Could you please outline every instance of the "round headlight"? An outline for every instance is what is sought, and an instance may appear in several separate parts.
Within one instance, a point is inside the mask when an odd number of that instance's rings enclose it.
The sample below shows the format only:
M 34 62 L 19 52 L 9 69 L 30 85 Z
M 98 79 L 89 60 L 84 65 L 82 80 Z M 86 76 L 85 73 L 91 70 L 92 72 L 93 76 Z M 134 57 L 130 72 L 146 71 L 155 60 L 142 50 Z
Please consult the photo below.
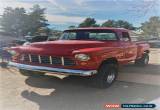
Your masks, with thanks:
M 9 53 L 13 55 L 16 55 L 17 52 L 13 50 L 9 50 Z
M 77 54 L 76 53 L 75 58 L 81 61 L 88 61 L 90 59 L 89 55 L 85 54 Z

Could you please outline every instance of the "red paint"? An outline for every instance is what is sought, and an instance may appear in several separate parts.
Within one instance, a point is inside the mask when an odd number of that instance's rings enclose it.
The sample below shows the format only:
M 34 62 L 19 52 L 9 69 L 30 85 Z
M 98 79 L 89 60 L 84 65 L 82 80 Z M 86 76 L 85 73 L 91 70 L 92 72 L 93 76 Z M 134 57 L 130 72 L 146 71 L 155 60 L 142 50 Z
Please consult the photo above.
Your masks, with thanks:
M 125 64 L 136 59 L 141 57 L 144 52 L 144 51 L 149 50 L 149 45 L 145 43 L 141 42 L 135 43 L 137 42 L 128 41 L 124 41 L 120 40 L 121 38 L 121 33 L 124 32 L 128 32 L 128 30 L 124 29 L 112 28 L 108 28 L 100 27 L 102 28 L 97 27 L 99 28 L 84 28 L 74 29 L 75 31 L 78 30 L 111 30 L 115 32 L 119 38 L 119 40 L 115 41 L 99 41 L 79 40 L 65 40 L 49 41 L 36 43 L 32 43 L 31 45 L 26 46 L 22 46 L 11 48 L 14 50 L 15 50 L 21 54 L 25 53 L 32 54 L 45 55 L 56 56 L 60 56 L 69 57 L 75 60 L 77 64 L 76 66 L 60 66 L 42 65 L 43 66 L 56 67 L 61 68 L 80 69 L 86 70 L 97 69 L 98 69 L 101 63 L 105 60 L 109 58 L 115 58 L 117 59 L 119 64 Z M 91 58 L 89 61 L 83 62 L 77 60 L 73 57 L 78 53 L 83 53 L 88 54 Z M 33 64 L 33 63 L 29 65 L 39 65 L 41 64 Z M 22 63 L 17 59 L 16 63 L 17 62 L 18 62 Z M 69 31 L 71 30 L 66 30 Z

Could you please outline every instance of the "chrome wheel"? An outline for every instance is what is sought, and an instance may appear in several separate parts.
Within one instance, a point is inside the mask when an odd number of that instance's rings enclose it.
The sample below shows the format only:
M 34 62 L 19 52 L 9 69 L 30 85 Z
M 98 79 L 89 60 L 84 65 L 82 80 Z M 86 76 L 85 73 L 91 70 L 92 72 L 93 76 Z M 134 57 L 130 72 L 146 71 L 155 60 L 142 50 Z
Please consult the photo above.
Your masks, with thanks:
M 107 88 L 111 86 L 115 81 L 117 77 L 118 73 L 118 65 L 116 64 L 108 63 L 104 63 L 100 68 L 98 72 L 98 74 L 96 74 L 93 78 L 93 84 L 98 87 L 101 88 Z
M 149 58 L 147 57 L 145 57 L 144 62 L 146 64 L 148 64 L 149 60 Z
M 112 72 L 108 75 L 107 79 L 107 83 L 112 83 L 114 81 L 115 77 L 115 73 L 113 72 Z

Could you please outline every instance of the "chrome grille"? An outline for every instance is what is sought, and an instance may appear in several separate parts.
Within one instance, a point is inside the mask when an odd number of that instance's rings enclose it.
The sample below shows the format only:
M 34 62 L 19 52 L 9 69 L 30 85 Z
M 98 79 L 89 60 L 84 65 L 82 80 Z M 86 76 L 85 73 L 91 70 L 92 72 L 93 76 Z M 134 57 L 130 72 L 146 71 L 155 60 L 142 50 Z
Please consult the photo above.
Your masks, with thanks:
M 52 57 L 52 64 L 55 65 L 62 65 L 61 57 Z
M 39 63 L 39 59 L 37 55 L 31 55 L 31 62 L 35 63 Z
M 74 66 L 75 64 L 75 63 L 72 59 L 68 58 L 64 58 L 64 65 L 70 66 Z
M 70 58 L 62 57 L 48 56 L 35 55 L 31 54 L 25 54 L 23 55 L 24 57 L 24 61 L 26 62 L 30 62 L 42 64 L 47 64 L 56 65 L 59 66 L 57 65 L 68 66 L 72 66 L 76 65 L 75 61 Z
M 23 54 L 24 60 L 24 61 L 29 62 L 29 57 L 26 53 L 24 56 Z
M 50 60 L 49 56 L 40 56 L 41 62 L 43 64 L 51 64 L 50 61 Z

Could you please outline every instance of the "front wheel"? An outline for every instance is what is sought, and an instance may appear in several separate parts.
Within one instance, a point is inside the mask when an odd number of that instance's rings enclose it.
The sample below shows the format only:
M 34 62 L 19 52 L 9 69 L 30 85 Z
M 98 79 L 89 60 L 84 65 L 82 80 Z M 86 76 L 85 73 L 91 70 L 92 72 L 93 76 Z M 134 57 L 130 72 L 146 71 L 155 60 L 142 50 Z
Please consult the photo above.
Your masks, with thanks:
M 42 76 L 46 73 L 42 72 L 34 71 L 29 70 L 19 69 L 19 71 L 22 75 L 27 76 Z
M 118 68 L 117 64 L 114 64 L 106 63 L 104 64 L 103 64 L 100 68 L 98 73 L 94 76 L 94 80 L 93 81 L 95 82 L 93 82 L 96 87 L 101 88 L 107 88 L 112 85 L 115 81 L 117 77 L 118 73 Z

